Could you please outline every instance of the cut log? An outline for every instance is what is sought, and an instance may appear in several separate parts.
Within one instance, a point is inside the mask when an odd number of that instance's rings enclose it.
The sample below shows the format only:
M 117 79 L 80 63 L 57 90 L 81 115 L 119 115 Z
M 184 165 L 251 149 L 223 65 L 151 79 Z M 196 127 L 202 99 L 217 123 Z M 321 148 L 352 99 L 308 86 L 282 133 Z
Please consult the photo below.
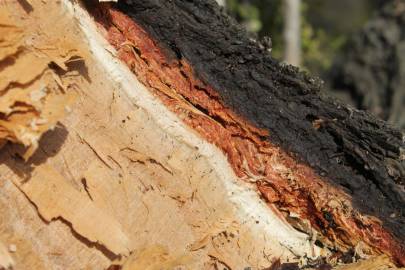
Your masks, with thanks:
M 113 3 L 62 1 L 22 1 L 5 3 L 0 13 L 0 32 L 9 31 L 0 40 L 1 97 L 0 102 L 0 140 L 5 144 L 0 151 L 0 243 L 14 248 L 0 254 L 0 268 L 14 265 L 15 269 L 330 269 L 396 268 L 405 264 L 404 192 L 405 144 L 404 134 L 364 112 L 358 111 L 321 96 L 319 82 L 289 66 L 284 66 L 273 60 L 266 49 L 232 21 L 214 1 L 158 0 L 124 0 Z

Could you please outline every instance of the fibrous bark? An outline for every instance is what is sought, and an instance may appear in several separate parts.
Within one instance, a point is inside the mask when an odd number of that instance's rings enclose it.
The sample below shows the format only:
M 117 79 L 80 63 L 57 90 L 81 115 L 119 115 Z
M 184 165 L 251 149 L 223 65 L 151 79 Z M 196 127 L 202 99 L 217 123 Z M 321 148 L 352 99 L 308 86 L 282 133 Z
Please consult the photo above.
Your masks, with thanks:
M 87 264 L 94 269 L 106 268 L 143 269 L 147 266 L 167 269 L 182 265 L 195 269 L 244 269 L 249 266 L 255 269 L 315 268 L 322 269 L 360 259 L 359 265 L 404 265 L 404 215 L 402 211 L 404 204 L 404 134 L 364 112 L 354 110 L 320 95 L 321 83 L 289 66 L 283 66 L 273 59 L 265 46 L 253 40 L 220 9 L 214 1 L 142 1 L 130 0 L 108 5 L 88 0 L 83 5 L 65 0 L 60 4 L 35 2 L 32 12 L 37 16 L 52 7 L 53 12 L 41 24 L 50 26 L 52 16 L 62 18 L 46 36 L 61 38 L 58 26 L 67 30 L 63 37 L 71 39 L 80 50 L 81 65 L 75 68 L 79 76 L 62 76 L 61 81 L 73 79 L 78 98 L 69 115 L 60 119 L 59 129 L 42 136 L 43 143 L 28 163 L 18 158 L 22 150 L 11 144 L 2 149 L 0 172 L 12 181 L 4 181 L 0 201 L 3 206 L 0 240 L 7 244 L 20 238 L 22 251 L 31 251 L 39 257 L 15 253 L 15 264 L 24 267 L 30 265 L 78 269 Z M 39 232 L 33 244 L 17 224 L 25 224 L 30 232 Z M 60 249 L 66 245 L 71 246 L 71 254 L 82 254 L 73 258 Z M 19 219 L 14 206 L 24 207 Z
M 389 252 L 396 253 L 399 260 L 403 260 L 404 249 L 398 244 L 404 241 L 404 217 L 403 212 L 404 200 L 403 185 L 404 177 L 403 134 L 368 114 L 351 109 L 319 95 L 319 85 L 314 79 L 298 72 L 290 66 L 281 66 L 244 32 L 210 2 L 164 1 L 143 2 L 121 1 L 117 6 L 118 10 L 130 17 L 155 39 L 170 63 L 182 69 L 188 65 L 192 67 L 192 72 L 179 71 L 188 79 L 196 76 L 202 81 L 203 86 L 191 83 L 181 95 L 225 128 L 218 134 L 224 134 L 226 130 L 231 133 L 216 144 L 226 152 L 231 163 L 240 176 L 253 175 L 259 178 L 257 182 L 265 197 L 280 207 L 301 208 L 300 214 L 311 220 L 312 225 L 325 234 L 332 233 L 336 237 L 334 230 L 339 227 L 343 241 L 353 244 L 366 226 L 372 227 L 372 236 L 367 242 Z M 346 214 L 327 205 L 330 199 L 317 187 L 312 186 L 314 179 L 297 178 L 297 191 L 291 192 L 295 197 L 303 197 L 302 204 L 298 207 L 285 198 L 286 191 L 280 188 L 268 170 L 267 157 L 275 156 L 270 150 L 279 147 L 297 162 L 304 162 L 303 167 L 313 169 L 318 175 L 319 181 L 330 183 L 332 187 L 350 197 L 353 208 L 362 214 L 377 217 L 383 225 L 370 219 L 365 226 L 355 211 L 346 217 L 352 224 L 344 229 L 346 221 L 336 221 Z M 135 26 L 120 25 L 118 20 L 116 27 L 131 43 L 136 41 L 131 35 Z M 211 131 L 202 131 L 208 136 L 221 137 Z M 134 43 L 142 58 L 142 44 Z M 205 106 L 197 93 L 209 100 Z M 212 99 L 219 104 L 209 108 Z M 231 140 L 233 148 L 225 146 Z M 175 91 L 184 91 L 179 86 Z M 197 127 L 205 127 L 199 122 Z M 296 173 L 298 169 L 289 167 Z

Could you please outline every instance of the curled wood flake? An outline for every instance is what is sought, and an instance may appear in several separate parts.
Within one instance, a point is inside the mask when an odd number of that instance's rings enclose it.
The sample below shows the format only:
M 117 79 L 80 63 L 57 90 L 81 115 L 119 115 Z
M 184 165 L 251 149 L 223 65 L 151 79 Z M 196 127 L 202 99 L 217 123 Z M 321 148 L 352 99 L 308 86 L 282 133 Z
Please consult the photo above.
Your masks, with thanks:
M 0 146 L 9 141 L 23 145 L 28 148 L 23 158 L 27 160 L 37 149 L 40 137 L 47 131 L 54 128 L 57 122 L 62 119 L 75 98 L 75 93 L 64 86 L 61 77 L 69 73 L 68 61 L 73 58 L 80 58 L 73 44 L 60 40 L 49 42 L 52 46 L 35 43 L 37 33 L 33 33 L 14 24 L 6 9 L 0 11 L 0 133 Z
M 22 47 L 19 46 L 23 36 L 23 31 L 12 23 L 10 17 L 4 11 L 0 11 L 0 60 L 3 61 L 8 57 L 15 55 Z M 0 62 L 0 70 L 3 64 Z

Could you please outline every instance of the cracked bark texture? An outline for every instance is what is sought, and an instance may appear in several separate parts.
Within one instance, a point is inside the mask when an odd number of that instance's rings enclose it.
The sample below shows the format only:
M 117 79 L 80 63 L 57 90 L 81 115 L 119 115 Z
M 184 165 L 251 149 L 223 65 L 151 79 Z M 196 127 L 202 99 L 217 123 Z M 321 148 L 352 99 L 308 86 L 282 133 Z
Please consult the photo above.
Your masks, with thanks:
M 405 163 L 404 152 L 404 134 L 384 122 L 377 119 L 368 113 L 349 108 L 322 95 L 320 82 L 290 66 L 282 66 L 275 60 L 255 41 L 251 40 L 246 32 L 238 26 L 218 8 L 214 1 L 140 1 L 119 1 L 116 7 L 140 24 L 151 34 L 173 59 L 185 59 L 190 62 L 197 76 L 216 90 L 222 101 L 240 115 L 261 129 L 267 130 L 269 135 L 262 138 L 278 145 L 293 156 L 307 164 L 335 185 L 341 188 L 352 196 L 355 207 L 366 214 L 378 217 L 389 230 L 403 243 L 405 239 L 405 216 L 403 211 L 405 200 L 403 188 Z
M 60 46 L 37 46 L 39 40 L 51 44 L 67 39 L 80 51 L 81 61 L 66 61 L 69 72 L 62 72 L 58 85 L 69 86 L 66 91 L 78 94 L 68 113 L 59 119 L 55 129 L 44 133 L 33 156 L 27 161 L 20 159 L 25 150 L 14 144 L 6 144 L 0 152 L 0 243 L 15 247 L 10 255 L 17 269 L 144 269 L 148 267 L 170 268 L 187 266 L 191 269 L 266 269 L 305 268 L 322 269 L 359 260 L 351 269 L 372 266 L 394 267 L 391 263 L 404 264 L 402 221 L 403 145 L 402 134 L 362 112 L 356 111 L 319 96 L 321 85 L 310 77 L 289 66 L 281 66 L 271 58 L 264 46 L 250 39 L 244 31 L 219 10 L 214 1 L 120 1 L 116 4 L 99 4 L 97 0 L 87 6 L 74 1 L 30 1 L 30 10 L 21 9 L 18 2 L 10 2 L 5 10 L 24 31 L 23 44 L 33 45 L 29 53 L 42 49 L 58 52 Z M 7 265 L 6 257 L 0 255 L 0 265 Z M 20 70 L 8 62 L 17 74 Z
M 117 57 L 113 47 L 97 32 L 96 24 L 78 2 L 67 1 L 30 1 L 31 7 L 28 12 L 17 2 L 8 2 L 0 10 L 0 16 L 9 16 L 23 33 L 22 44 L 29 46 L 28 54 L 39 58 L 39 49 L 66 55 L 57 41 L 69 40 L 80 53 L 81 61 L 68 61 L 69 72 L 62 72 L 59 83 L 68 93 L 75 92 L 77 97 L 64 117 L 59 118 L 55 129 L 45 132 L 39 141 L 37 150 L 27 162 L 21 159 L 25 148 L 8 142 L 0 151 L 0 241 L 9 252 L 0 251 L 0 265 L 6 267 L 13 261 L 15 269 L 104 269 L 118 267 L 145 269 L 145 265 L 163 268 L 187 266 L 191 269 L 214 269 L 224 264 L 234 269 L 249 267 L 257 269 L 268 267 L 276 257 L 283 261 L 297 261 L 296 254 L 319 254 L 319 248 L 311 246 L 306 234 L 299 232 L 283 221 L 264 204 L 253 185 L 239 181 L 221 152 L 210 143 L 200 138 L 147 89 Z M 27 73 L 31 68 L 20 68 L 11 61 L 6 63 L 15 74 Z

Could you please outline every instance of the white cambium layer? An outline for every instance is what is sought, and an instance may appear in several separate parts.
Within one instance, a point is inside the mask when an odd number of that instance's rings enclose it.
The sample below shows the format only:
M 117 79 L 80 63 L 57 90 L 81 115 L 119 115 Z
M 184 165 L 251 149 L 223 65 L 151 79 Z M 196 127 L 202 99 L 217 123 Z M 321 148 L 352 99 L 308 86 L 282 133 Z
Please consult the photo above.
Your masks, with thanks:
M 197 136 L 186 127 L 177 116 L 170 111 L 140 83 L 127 67 L 118 59 L 114 55 L 115 50 L 98 32 L 92 20 L 85 11 L 68 0 L 62 1 L 79 21 L 82 29 L 86 36 L 94 56 L 105 69 L 105 73 L 110 75 L 110 79 L 119 84 L 121 89 L 136 106 L 145 110 L 166 133 L 185 143 L 198 149 L 198 152 L 208 160 L 218 177 L 216 179 L 226 191 L 228 201 L 233 205 L 235 217 L 239 222 L 247 225 L 253 234 L 259 238 L 257 242 L 262 244 L 265 238 L 267 244 L 276 246 L 279 242 L 281 250 L 286 249 L 297 255 L 302 256 L 306 255 L 310 257 L 317 256 L 319 252 L 318 247 L 311 245 L 307 235 L 297 231 L 280 219 L 259 197 L 257 191 L 252 185 L 242 182 L 234 173 L 225 156 L 218 148 Z
M 72 71 L 59 82 L 76 96 L 67 114 L 60 119 L 55 129 L 43 135 L 37 150 L 27 163 L 14 157 L 20 149 L 14 145 L 5 145 L 0 153 L 0 243 L 16 245 L 16 251 L 11 254 L 17 269 L 106 269 L 113 263 L 126 265 L 124 269 L 145 269 L 151 265 L 164 269 L 171 269 L 179 265 L 187 265 L 188 269 L 222 269 L 226 266 L 231 269 L 262 269 L 268 267 L 278 258 L 283 262 L 297 260 L 297 256 L 317 256 L 322 250 L 312 244 L 308 236 L 295 230 L 260 199 L 255 185 L 238 179 L 223 153 L 216 147 L 200 137 L 150 93 L 115 55 L 115 51 L 99 32 L 90 16 L 76 1 L 64 0 L 60 3 L 56 1 L 32 1 L 32 11 L 28 14 L 15 2 L 10 2 L 10 12 L 15 15 L 14 19 L 25 31 L 24 40 L 41 40 L 56 52 L 59 47 L 53 48 L 51 44 L 67 40 L 80 52 L 80 61 L 69 62 Z M 16 73 L 20 68 L 10 66 Z

